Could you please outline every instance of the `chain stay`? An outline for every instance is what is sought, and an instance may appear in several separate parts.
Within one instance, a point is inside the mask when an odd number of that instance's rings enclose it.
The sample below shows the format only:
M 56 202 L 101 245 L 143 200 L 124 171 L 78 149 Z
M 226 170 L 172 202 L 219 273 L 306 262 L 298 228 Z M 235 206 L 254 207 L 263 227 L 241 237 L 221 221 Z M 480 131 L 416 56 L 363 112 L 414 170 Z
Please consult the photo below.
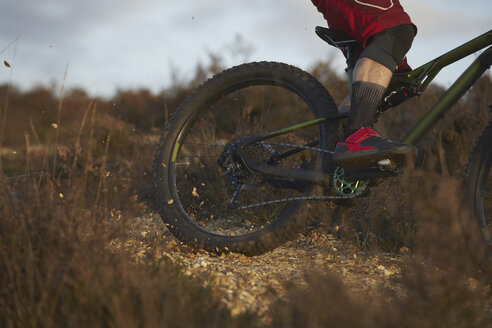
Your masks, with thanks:
M 334 152 L 332 151 L 320 148 L 305 146 L 298 145 L 294 144 L 282 143 L 266 143 L 261 141 L 260 144 L 265 145 L 265 147 L 269 147 L 271 145 L 276 145 L 288 147 L 303 149 L 315 151 L 325 153 L 333 154 Z

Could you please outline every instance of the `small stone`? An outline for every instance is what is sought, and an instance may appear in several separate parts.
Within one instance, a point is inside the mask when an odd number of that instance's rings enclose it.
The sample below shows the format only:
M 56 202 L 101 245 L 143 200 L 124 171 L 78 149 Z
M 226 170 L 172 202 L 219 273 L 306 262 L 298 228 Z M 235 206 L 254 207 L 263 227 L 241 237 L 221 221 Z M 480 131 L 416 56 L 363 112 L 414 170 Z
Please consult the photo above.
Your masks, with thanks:
M 177 245 L 176 241 L 174 240 L 170 240 L 172 241 L 169 241 L 165 247 L 166 250 L 168 251 L 175 248 Z
M 194 263 L 192 265 L 193 268 L 206 267 L 208 266 L 208 264 L 203 258 L 199 258 L 197 259 L 196 259 Z
M 392 275 L 392 272 L 390 271 L 385 267 L 381 265 L 380 265 L 376 268 L 381 271 L 382 271 L 383 275 L 386 276 Z
M 241 254 L 239 258 L 240 262 L 247 263 L 251 262 L 250 261 L 250 259 L 246 256 L 242 254 Z

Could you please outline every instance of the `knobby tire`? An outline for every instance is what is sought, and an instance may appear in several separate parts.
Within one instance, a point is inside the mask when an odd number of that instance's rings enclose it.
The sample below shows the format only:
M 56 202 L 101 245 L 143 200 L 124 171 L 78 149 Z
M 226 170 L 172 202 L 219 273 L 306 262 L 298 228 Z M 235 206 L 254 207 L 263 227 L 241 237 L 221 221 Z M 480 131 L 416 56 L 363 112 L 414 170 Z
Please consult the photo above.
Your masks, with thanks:
M 227 208 L 227 203 L 233 193 L 227 190 L 230 186 L 227 172 L 219 167 L 216 159 L 230 142 L 268 131 L 276 127 L 286 127 L 303 120 L 328 116 L 337 114 L 337 107 L 325 87 L 309 74 L 293 66 L 272 62 L 255 62 L 234 67 L 216 75 L 197 88 L 176 111 L 163 131 L 154 161 L 154 175 L 153 184 L 156 201 L 161 216 L 167 227 L 179 240 L 188 245 L 214 252 L 231 251 L 254 255 L 268 251 L 295 237 L 313 219 L 308 215 L 298 215 L 301 208 L 305 208 L 307 201 L 296 201 L 292 203 L 267 206 L 264 213 L 251 210 L 237 211 Z M 311 184 L 288 190 L 279 183 L 264 183 L 264 177 L 243 169 L 238 175 L 249 175 L 246 179 L 249 189 L 241 190 L 238 197 L 240 202 L 254 202 L 263 197 L 275 199 L 293 195 L 310 195 L 315 187 Z M 318 147 L 332 150 L 337 136 L 338 121 L 319 124 L 309 131 L 283 136 L 281 141 L 304 143 L 315 134 L 319 140 Z M 303 154 L 302 161 L 296 154 L 291 161 L 278 160 L 275 165 L 295 168 L 296 160 L 315 169 L 326 167 L 331 160 L 331 154 Z M 267 146 L 256 145 L 248 150 L 258 161 L 266 160 L 276 146 L 273 141 Z M 247 231 L 237 228 L 238 232 L 216 231 L 211 228 L 222 219 L 238 226 L 252 227 Z

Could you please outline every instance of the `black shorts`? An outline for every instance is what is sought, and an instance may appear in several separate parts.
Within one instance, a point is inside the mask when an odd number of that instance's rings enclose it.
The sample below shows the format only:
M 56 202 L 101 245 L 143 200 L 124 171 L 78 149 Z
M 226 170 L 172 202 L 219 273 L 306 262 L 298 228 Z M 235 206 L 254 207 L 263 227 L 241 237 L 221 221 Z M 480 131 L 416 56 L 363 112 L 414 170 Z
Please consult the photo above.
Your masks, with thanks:
M 384 30 L 375 34 L 368 39 L 366 47 L 361 54 L 360 58 L 366 57 L 375 61 L 385 66 L 393 72 L 400 63 L 401 63 L 412 44 L 415 34 L 415 29 L 413 25 L 405 24 Z

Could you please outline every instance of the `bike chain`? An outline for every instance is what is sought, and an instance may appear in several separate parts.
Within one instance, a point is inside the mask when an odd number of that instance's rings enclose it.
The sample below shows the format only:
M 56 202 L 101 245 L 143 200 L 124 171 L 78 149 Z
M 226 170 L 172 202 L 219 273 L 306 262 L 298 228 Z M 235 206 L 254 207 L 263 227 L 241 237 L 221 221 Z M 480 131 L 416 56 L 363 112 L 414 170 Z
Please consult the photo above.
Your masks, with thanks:
M 262 206 L 267 205 L 290 201 L 309 200 L 336 200 L 351 199 L 357 197 L 361 194 L 362 194 L 363 190 L 360 190 L 362 191 L 350 195 L 342 196 L 303 196 L 287 198 L 269 201 L 254 204 L 243 206 L 238 207 L 237 209 L 245 209 L 249 208 Z
M 268 201 L 237 207 L 237 209 L 245 209 L 267 205 L 274 204 L 291 201 L 310 200 L 338 200 L 351 199 L 359 196 L 365 191 L 365 187 L 353 193 L 348 195 L 332 196 L 307 196 L 291 197 L 287 198 Z M 333 151 L 331 151 L 324 149 L 314 147 L 295 145 L 297 144 L 279 143 L 272 143 L 258 142 L 268 149 L 272 149 L 271 145 L 275 145 L 289 147 L 297 148 L 315 151 L 325 153 L 333 154 Z

